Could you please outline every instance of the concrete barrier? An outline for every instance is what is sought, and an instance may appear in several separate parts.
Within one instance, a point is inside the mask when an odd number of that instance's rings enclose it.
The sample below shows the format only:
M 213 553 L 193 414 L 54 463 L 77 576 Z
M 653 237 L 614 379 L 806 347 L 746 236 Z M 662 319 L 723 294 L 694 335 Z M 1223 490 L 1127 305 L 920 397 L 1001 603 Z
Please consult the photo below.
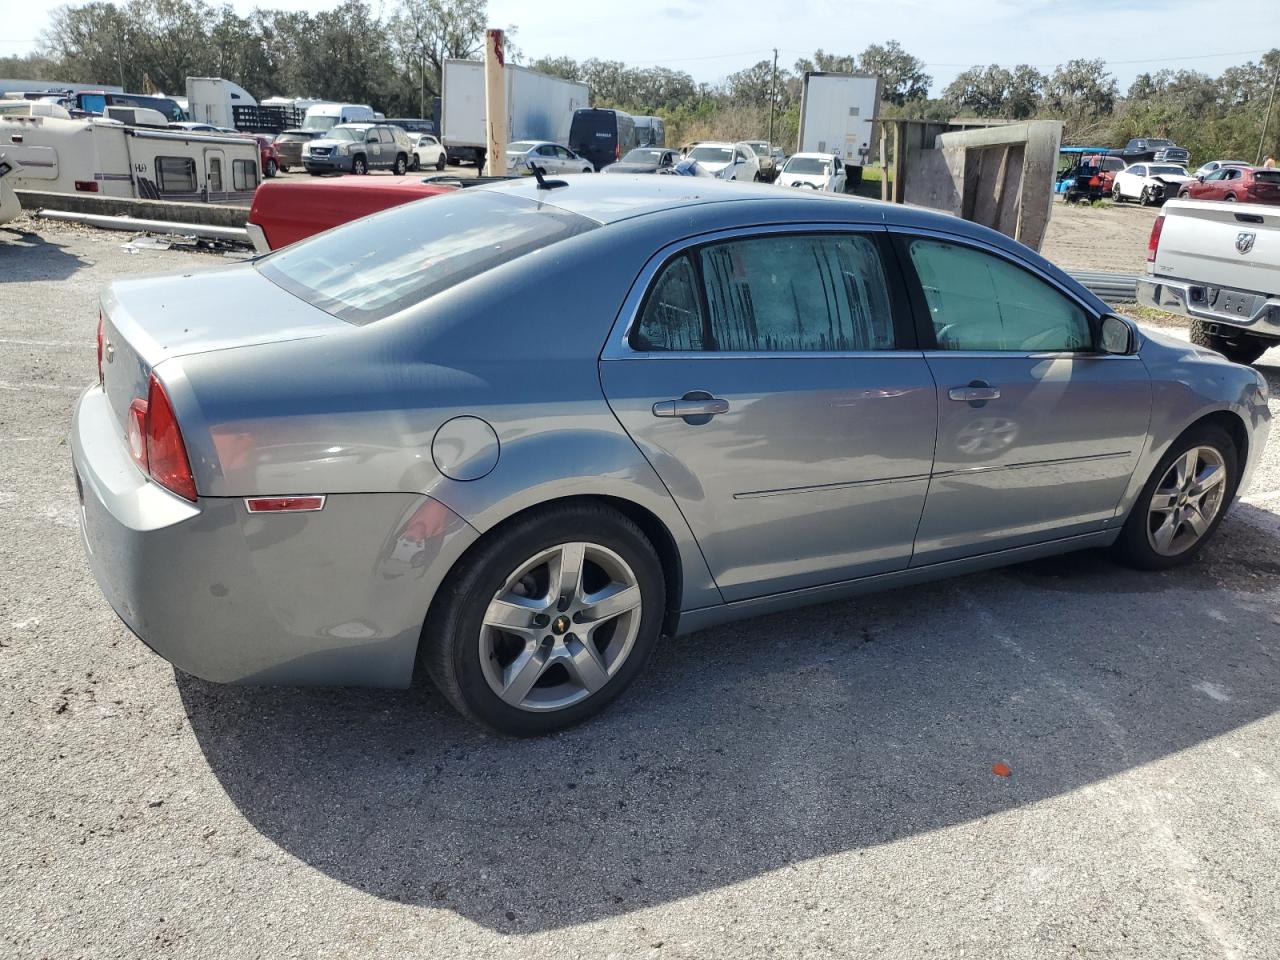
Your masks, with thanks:
M 23 209 L 32 213 L 44 209 L 99 216 L 122 217 L 216 227 L 245 228 L 250 207 L 219 204 L 175 202 L 99 196 L 92 194 L 17 190 L 17 197 Z

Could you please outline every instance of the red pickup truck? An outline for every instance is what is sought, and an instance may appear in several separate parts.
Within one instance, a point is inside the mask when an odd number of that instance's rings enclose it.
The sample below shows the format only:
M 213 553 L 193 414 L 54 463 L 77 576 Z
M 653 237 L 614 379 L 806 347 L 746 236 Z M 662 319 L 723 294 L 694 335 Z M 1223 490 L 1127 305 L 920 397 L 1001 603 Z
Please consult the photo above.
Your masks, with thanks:
M 336 226 L 394 206 L 460 189 L 456 183 L 432 182 L 421 177 L 377 177 L 344 176 L 303 181 L 272 181 L 263 183 L 256 189 L 246 228 L 259 253 L 266 253 Z

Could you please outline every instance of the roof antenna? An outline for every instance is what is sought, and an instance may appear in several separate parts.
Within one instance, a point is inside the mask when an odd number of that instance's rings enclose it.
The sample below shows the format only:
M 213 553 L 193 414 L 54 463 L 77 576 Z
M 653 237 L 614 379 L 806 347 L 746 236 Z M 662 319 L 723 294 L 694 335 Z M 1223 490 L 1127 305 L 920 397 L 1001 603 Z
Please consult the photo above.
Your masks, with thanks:
M 547 180 L 541 167 L 535 164 L 531 164 L 531 170 L 537 181 L 537 190 L 551 190 L 560 187 L 567 187 L 568 183 L 563 180 Z

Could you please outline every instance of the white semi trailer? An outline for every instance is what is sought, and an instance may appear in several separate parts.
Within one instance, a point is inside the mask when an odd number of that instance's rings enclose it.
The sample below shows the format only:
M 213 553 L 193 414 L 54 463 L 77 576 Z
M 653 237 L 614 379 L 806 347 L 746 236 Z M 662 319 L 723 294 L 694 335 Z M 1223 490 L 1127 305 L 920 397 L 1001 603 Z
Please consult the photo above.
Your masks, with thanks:
M 504 67 L 506 82 L 507 125 L 507 143 L 523 140 L 544 140 L 566 144 L 574 111 L 589 106 L 589 92 L 586 83 L 566 80 L 533 71 L 517 65 L 508 64 Z M 442 81 L 441 127 L 450 162 L 467 161 L 483 166 L 487 147 L 484 71 L 483 61 L 449 59 L 444 62 Z
M 863 166 L 871 162 L 873 130 L 882 94 L 882 80 L 878 76 L 824 72 L 805 72 L 803 80 L 797 152 L 830 154 L 840 157 L 847 167 L 850 186 L 860 182 Z

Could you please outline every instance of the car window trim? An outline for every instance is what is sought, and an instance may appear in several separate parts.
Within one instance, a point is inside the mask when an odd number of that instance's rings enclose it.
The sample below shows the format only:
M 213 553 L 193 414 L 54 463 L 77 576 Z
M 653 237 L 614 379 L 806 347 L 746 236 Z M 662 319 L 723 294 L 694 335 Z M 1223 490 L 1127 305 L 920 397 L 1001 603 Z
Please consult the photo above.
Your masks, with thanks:
M 1102 315 L 1094 307 L 1057 279 L 1024 260 L 998 248 L 985 245 L 971 238 L 943 231 L 908 227 L 888 227 L 888 233 L 898 259 L 901 273 L 906 284 L 918 342 L 925 355 L 977 358 L 993 358 L 998 357 L 1031 359 L 1076 358 L 1125 360 L 1137 359 L 1137 355 L 1106 354 L 1098 348 Z M 1090 348 L 1081 350 L 1044 351 L 947 350 L 938 346 L 922 284 L 911 260 L 908 245 L 912 239 L 930 239 L 956 244 L 998 258 L 1048 284 L 1082 310 L 1090 329 L 1092 344 Z
M 669 359 L 744 359 L 867 358 L 920 357 L 921 351 L 906 282 L 891 243 L 887 226 L 875 223 L 832 223 L 814 222 L 746 226 L 718 230 L 673 241 L 653 254 L 638 274 L 620 310 L 600 355 L 600 360 Z M 690 255 L 698 281 L 705 342 L 714 343 L 710 335 L 710 319 L 700 257 L 692 256 L 699 248 L 719 242 L 768 236 L 839 234 L 870 235 L 877 249 L 888 289 L 896 347 L 890 350 L 844 351 L 723 351 L 712 349 L 697 351 L 641 351 L 631 346 L 630 337 L 657 278 L 680 254 Z

